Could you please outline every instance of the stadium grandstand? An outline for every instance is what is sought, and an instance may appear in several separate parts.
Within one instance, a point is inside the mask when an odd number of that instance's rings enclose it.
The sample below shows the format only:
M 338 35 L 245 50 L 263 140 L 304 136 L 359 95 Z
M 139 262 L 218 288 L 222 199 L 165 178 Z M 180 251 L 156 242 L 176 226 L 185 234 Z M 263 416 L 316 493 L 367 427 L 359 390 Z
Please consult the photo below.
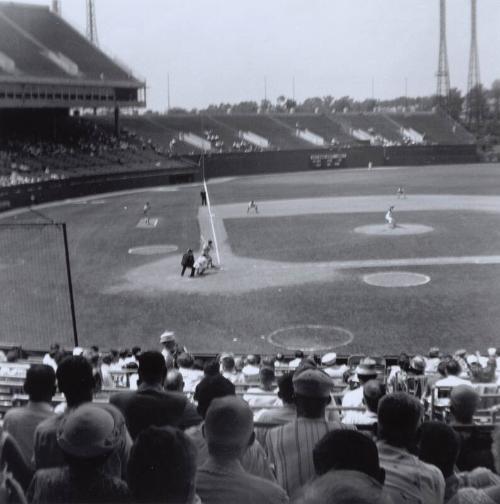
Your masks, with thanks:
M 57 0 L 53 8 L 0 1 L 0 503 L 326 504 L 500 504 L 500 346 L 498 342 L 500 282 L 498 164 L 481 163 L 475 136 L 441 109 L 424 112 L 362 112 L 145 113 L 147 84 L 107 55 L 61 17 Z M 95 29 L 95 1 L 86 2 Z

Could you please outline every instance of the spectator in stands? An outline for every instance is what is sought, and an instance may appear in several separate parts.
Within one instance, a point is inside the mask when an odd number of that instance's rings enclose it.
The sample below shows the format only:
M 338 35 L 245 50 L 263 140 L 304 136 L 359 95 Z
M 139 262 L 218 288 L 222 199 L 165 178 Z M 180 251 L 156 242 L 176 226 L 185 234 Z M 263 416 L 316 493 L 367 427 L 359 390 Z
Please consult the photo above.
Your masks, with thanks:
M 66 411 L 61 415 L 50 417 L 39 424 L 35 431 L 34 444 L 34 459 L 36 469 L 48 468 L 63 465 L 65 461 L 63 454 L 57 441 L 57 434 L 60 426 L 68 414 L 80 406 L 92 402 L 94 385 L 91 366 L 83 356 L 69 356 L 62 360 L 57 369 L 56 376 L 59 389 L 64 395 L 67 403 Z M 115 426 L 119 433 L 120 437 L 118 448 L 106 461 L 105 466 L 106 473 L 112 476 L 121 477 L 125 474 L 129 451 L 132 444 L 122 415 L 114 406 L 107 404 L 99 404 L 99 407 L 103 408 L 114 417 Z
M 203 372 L 194 368 L 194 357 L 190 354 L 186 352 L 181 352 L 178 356 L 176 360 L 179 370 L 182 375 L 184 382 L 184 390 L 188 393 L 194 392 L 196 385 L 200 382 L 203 377 Z
M 176 340 L 175 335 L 172 331 L 166 331 L 161 334 L 160 339 L 160 343 L 162 347 L 161 352 L 167 362 L 167 366 L 170 367 L 170 357 L 176 358 L 178 353 L 180 351 Z
M 432 421 L 421 424 L 418 433 L 418 457 L 422 461 L 435 466 L 440 470 L 445 480 L 445 503 L 457 492 L 459 485 L 459 480 L 455 473 L 455 464 L 459 453 L 460 441 L 459 437 L 455 431 L 449 426 L 441 422 L 436 421 Z
M 137 503 L 192 504 L 199 502 L 195 493 L 196 461 L 196 447 L 182 431 L 171 427 L 156 427 L 152 426 L 142 431 L 135 441 L 131 451 L 128 467 L 128 482 L 133 501 Z
M 345 372 L 349 369 L 347 365 L 337 365 L 337 355 L 335 352 L 331 352 L 324 355 L 321 359 L 321 365 L 323 366 L 323 370 L 334 380 L 342 380 Z
M 460 450 L 456 465 L 462 471 L 470 471 L 478 467 L 485 467 L 494 471 L 494 465 L 493 456 L 491 452 L 491 438 L 489 434 L 473 429 L 471 430 L 458 430 L 461 441 Z M 459 427 L 462 426 L 472 426 L 475 422 L 473 416 L 478 407 L 480 400 L 480 396 L 474 388 L 466 385 L 459 385 L 451 390 L 450 401 L 451 425 Z
M 479 354 L 475 355 L 471 355 L 467 356 L 467 364 L 472 384 L 473 383 L 492 383 L 496 382 L 496 357 L 488 357 L 487 359 L 483 359 Z
M 325 412 L 327 405 L 331 402 L 332 380 L 325 372 L 319 369 L 307 367 L 296 371 L 293 377 L 293 383 L 297 415 L 293 421 L 279 427 L 269 430 L 266 439 L 266 448 L 269 458 L 275 469 L 277 480 L 290 496 L 301 486 L 305 484 L 314 473 L 312 454 L 313 447 L 327 432 L 344 427 L 338 422 L 330 422 L 325 420 Z
M 262 504 L 287 503 L 288 499 L 284 491 L 276 484 L 268 480 L 246 473 L 239 461 L 254 439 L 252 412 L 247 404 L 241 399 L 233 397 L 214 398 L 209 408 L 205 419 L 204 430 L 209 452 L 209 458 L 203 466 L 198 469 L 197 482 L 197 491 L 204 504 L 225 504 L 229 503 Z
M 111 354 L 107 354 L 102 357 L 100 372 L 101 370 L 102 384 L 103 388 L 113 388 L 115 385 L 111 372 L 111 366 L 113 358 Z
M 278 397 L 281 401 L 281 407 L 277 408 L 260 410 L 255 416 L 255 420 L 263 423 L 276 424 L 285 424 L 296 419 L 296 410 L 293 383 L 293 372 L 289 373 L 286 373 L 279 377 L 277 382 L 278 386 Z
M 196 388 L 194 399 L 197 401 L 197 410 L 201 417 L 205 419 L 208 408 L 214 399 L 229 396 L 235 396 L 235 387 L 230 381 L 218 374 L 217 375 L 205 377 Z M 247 472 L 256 476 L 275 481 L 266 455 L 263 448 L 257 440 L 246 450 L 241 460 L 242 466 Z M 206 441 L 203 435 L 203 426 L 199 425 L 186 430 L 186 432 L 194 442 L 197 449 L 197 464 L 200 468 L 208 459 L 208 449 Z
M 184 382 L 182 374 L 178 369 L 170 369 L 167 373 L 164 387 L 166 391 L 181 393 L 182 394 L 184 390 Z
M 471 381 L 460 377 L 462 370 L 457 360 L 455 359 L 450 359 L 446 364 L 446 377 L 439 380 L 434 384 L 435 388 L 445 387 L 445 388 L 458 386 L 459 385 L 471 385 Z
M 119 450 L 122 439 L 115 417 L 107 410 L 91 403 L 86 403 L 70 411 L 61 421 L 57 430 L 57 443 L 64 455 L 66 466 L 39 470 L 35 475 L 28 491 L 29 500 L 33 503 L 96 503 L 100 502 L 119 503 L 129 499 L 127 484 L 119 478 L 107 474 L 104 468 L 106 462 L 113 453 Z
M 242 370 L 243 375 L 244 375 L 247 382 L 257 381 L 259 376 L 260 366 L 259 368 L 260 362 L 260 356 L 258 355 L 251 354 L 246 357 L 244 366 Z
M 46 419 L 54 415 L 53 409 L 51 403 L 52 398 L 56 390 L 56 376 L 54 370 L 50 365 L 33 365 L 28 369 L 24 385 L 24 391 L 29 397 L 29 401 L 26 406 L 8 410 L 5 415 L 3 421 L 3 429 L 11 435 L 17 442 L 24 456 L 27 463 L 31 464 L 33 456 L 33 444 L 35 431 L 38 425 Z
M 264 408 L 279 405 L 279 400 L 277 396 L 277 391 L 275 380 L 275 376 L 274 367 L 266 366 L 261 366 L 259 373 L 259 382 L 258 386 L 248 388 L 243 398 L 253 408 Z
M 317 478 L 300 490 L 293 501 L 297 504 L 320 504 L 331 502 L 346 504 L 386 504 L 390 503 L 383 487 L 385 476 L 384 470 L 380 467 L 378 454 L 376 445 L 370 438 L 359 432 L 344 430 L 338 430 L 327 433 L 316 445 L 312 454 Z
M 294 355 L 294 359 L 289 362 L 289 368 L 293 370 L 295 370 L 300 364 L 304 358 L 305 356 L 303 351 L 299 350 L 297 350 Z
M 194 407 L 185 396 L 165 391 L 163 387 L 167 372 L 165 360 L 161 352 L 151 351 L 145 351 L 139 357 L 139 378 L 137 391 L 118 392 L 110 397 L 110 403 L 117 407 L 124 415 L 130 434 L 134 440 L 142 430 L 152 425 L 159 426 L 170 426 L 185 428 L 198 424 L 201 420 Z
M 60 345 L 57 343 L 55 343 L 50 346 L 49 352 L 45 354 L 42 360 L 42 363 L 46 365 L 51 366 L 56 372 L 57 368 L 57 364 L 60 359 Z
M 399 388 L 400 385 L 405 382 L 407 374 L 409 370 L 410 366 L 410 359 L 409 355 L 403 352 L 398 356 L 398 365 L 391 366 L 389 375 L 387 379 L 388 387 L 389 391 L 392 392 L 400 391 Z
M 443 504 L 445 488 L 445 481 L 439 469 L 434 466 L 421 461 L 411 453 L 416 441 L 416 435 L 423 413 L 423 408 L 417 399 L 403 392 L 399 392 L 385 396 L 380 402 L 378 409 L 378 435 L 380 440 L 378 446 L 380 462 L 386 473 L 385 485 L 388 492 L 395 502 L 421 502 L 427 504 Z
M 274 360 L 274 365 L 276 368 L 280 368 L 288 367 L 286 362 L 285 360 L 285 356 L 281 353 L 277 353 Z
M 428 394 L 428 378 L 425 374 L 426 362 L 423 356 L 417 355 L 410 360 L 410 364 L 405 377 L 404 375 L 404 381 L 398 384 L 398 391 L 404 391 L 418 398 L 419 400 L 423 400 Z
M 459 489 L 457 493 L 449 502 L 449 504 L 500 504 L 500 484 L 496 484 L 493 486 L 489 486 L 485 488 L 476 488 L 468 487 Z M 500 432 L 497 428 L 493 438 L 492 451 L 495 463 L 495 467 L 498 474 L 500 471 Z
M 450 396 L 450 412 L 452 416 L 452 423 L 460 425 L 471 425 L 474 423 L 473 416 L 480 402 L 480 397 L 473 387 L 468 385 L 459 385 L 452 389 Z
M 440 351 L 438 347 L 431 347 L 429 350 L 428 357 L 426 360 L 426 364 L 425 373 L 428 374 L 432 374 L 437 372 L 437 368 L 439 364 L 440 360 L 439 355 L 440 355 Z
M 455 352 L 453 358 L 458 364 L 460 368 L 459 376 L 463 378 L 467 378 L 468 377 L 467 372 L 468 368 L 467 364 L 467 360 L 468 354 L 466 349 L 460 349 Z
M 216 359 L 209 359 L 203 366 L 203 375 L 204 377 L 211 376 L 215 376 L 220 374 L 219 364 L 218 363 Z
M 363 412 L 359 411 L 353 412 L 354 413 L 347 418 L 349 422 L 356 425 L 373 425 L 377 423 L 377 411 L 379 402 L 385 394 L 385 387 L 379 380 L 370 380 L 363 385 L 363 403 L 366 408 Z M 344 423 L 348 423 L 345 420 Z
M 365 358 L 360 363 L 356 369 L 356 374 L 360 384 L 360 387 L 347 391 L 344 395 L 342 401 L 342 408 L 363 408 L 363 385 L 370 380 L 377 378 L 376 361 L 370 358 Z M 352 418 L 356 417 L 357 410 L 348 410 L 342 412 L 342 418 L 344 423 L 353 423 Z
M 222 375 L 236 385 L 241 385 L 245 383 L 245 378 L 242 372 L 236 370 L 236 366 L 235 359 L 233 354 L 225 353 L 220 356 L 220 371 Z

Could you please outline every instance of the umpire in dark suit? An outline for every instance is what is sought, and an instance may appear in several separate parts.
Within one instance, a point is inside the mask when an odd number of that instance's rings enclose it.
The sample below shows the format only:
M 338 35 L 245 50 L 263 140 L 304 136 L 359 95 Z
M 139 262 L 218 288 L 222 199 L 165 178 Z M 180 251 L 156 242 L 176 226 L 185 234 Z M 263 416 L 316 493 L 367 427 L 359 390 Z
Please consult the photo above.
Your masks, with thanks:
M 114 394 L 110 397 L 110 402 L 121 411 L 125 418 L 127 429 L 134 440 L 141 431 L 150 426 L 171 426 L 184 429 L 198 424 L 202 421 L 194 406 L 184 395 L 164 390 L 163 386 L 167 372 L 166 363 L 162 353 L 154 351 L 148 351 L 139 355 L 139 372 L 138 390 L 121 392 Z
M 195 272 L 195 270 L 194 266 L 195 260 L 192 249 L 188 249 L 186 253 L 183 256 L 181 262 L 182 269 L 181 274 L 181 276 L 185 276 L 184 275 L 186 268 L 191 268 L 191 272 L 190 276 L 193 277 Z

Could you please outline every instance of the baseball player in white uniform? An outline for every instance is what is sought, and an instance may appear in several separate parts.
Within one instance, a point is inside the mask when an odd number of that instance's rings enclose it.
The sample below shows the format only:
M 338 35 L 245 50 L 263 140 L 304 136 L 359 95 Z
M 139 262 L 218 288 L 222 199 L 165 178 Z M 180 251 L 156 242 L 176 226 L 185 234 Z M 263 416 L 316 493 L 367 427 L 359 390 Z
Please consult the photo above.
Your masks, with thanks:
M 394 228 L 396 227 L 396 223 L 394 218 L 393 215 L 394 206 L 391 206 L 385 215 L 385 220 L 389 227 L 393 229 Z
M 255 201 L 253 200 L 251 200 L 248 204 L 247 211 L 247 215 L 252 209 L 255 210 L 255 213 L 258 214 L 258 207 Z

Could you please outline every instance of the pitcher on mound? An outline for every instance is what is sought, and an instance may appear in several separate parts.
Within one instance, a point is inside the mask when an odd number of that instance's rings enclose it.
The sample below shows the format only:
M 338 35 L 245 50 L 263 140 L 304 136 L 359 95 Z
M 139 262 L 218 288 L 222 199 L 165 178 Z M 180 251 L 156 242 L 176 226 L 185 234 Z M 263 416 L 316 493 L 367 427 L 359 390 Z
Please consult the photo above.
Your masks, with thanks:
M 390 206 L 390 207 L 386 214 L 385 215 L 385 220 L 388 225 L 391 229 L 394 229 L 396 226 L 396 222 L 393 215 L 394 206 Z

